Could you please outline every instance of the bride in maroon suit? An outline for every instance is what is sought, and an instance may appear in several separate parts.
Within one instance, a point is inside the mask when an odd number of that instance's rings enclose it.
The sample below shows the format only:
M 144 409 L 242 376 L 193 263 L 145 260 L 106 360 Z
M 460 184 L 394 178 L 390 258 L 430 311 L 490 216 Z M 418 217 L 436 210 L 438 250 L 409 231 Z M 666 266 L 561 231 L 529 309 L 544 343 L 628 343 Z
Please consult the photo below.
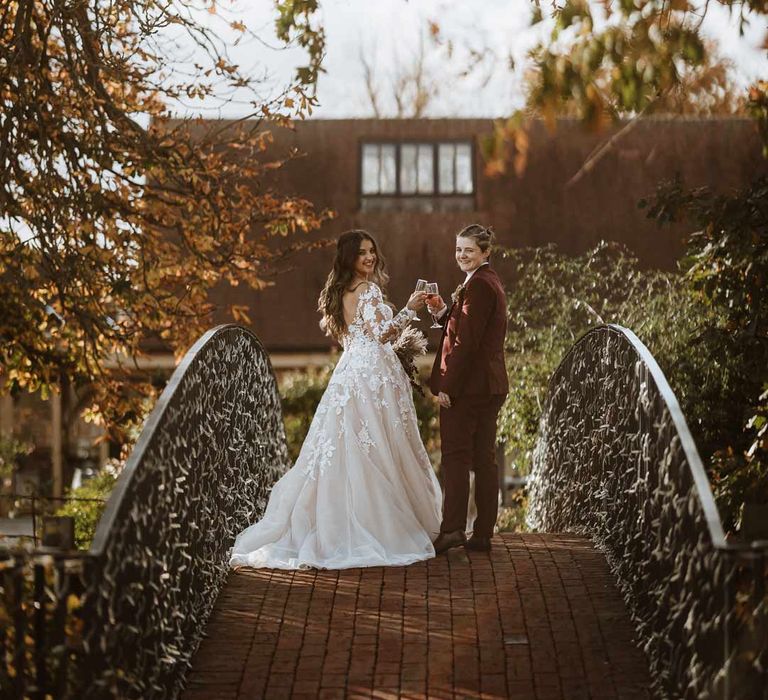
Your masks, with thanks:
M 455 252 L 457 264 L 466 277 L 454 294 L 449 308 L 439 296 L 428 301 L 430 310 L 443 328 L 439 347 L 431 375 L 430 386 L 440 405 L 440 425 L 444 495 L 443 516 L 439 535 L 434 544 L 436 554 L 461 545 L 473 550 L 488 551 L 497 515 L 498 503 L 498 466 L 495 460 L 496 425 L 498 414 L 508 392 L 508 381 L 504 357 L 504 345 L 507 321 L 505 293 L 499 278 L 489 263 L 494 234 L 490 229 L 473 223 L 457 234 Z M 477 512 L 471 539 L 467 542 L 465 532 L 468 506 L 470 469 L 475 472 L 475 501 Z

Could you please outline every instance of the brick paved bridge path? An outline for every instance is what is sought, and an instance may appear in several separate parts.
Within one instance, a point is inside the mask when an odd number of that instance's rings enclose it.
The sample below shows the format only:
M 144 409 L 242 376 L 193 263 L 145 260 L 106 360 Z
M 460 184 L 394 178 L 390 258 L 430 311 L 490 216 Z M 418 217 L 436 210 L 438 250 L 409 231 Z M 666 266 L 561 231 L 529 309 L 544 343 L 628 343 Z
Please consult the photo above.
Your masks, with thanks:
M 633 642 L 633 627 L 605 559 L 585 537 L 559 534 L 496 535 L 492 554 L 452 550 L 448 555 L 407 567 L 294 572 L 257 570 L 234 571 L 220 596 L 190 674 L 184 700 L 278 698 L 507 698 L 524 699 L 649 698 L 649 676 L 644 656 Z

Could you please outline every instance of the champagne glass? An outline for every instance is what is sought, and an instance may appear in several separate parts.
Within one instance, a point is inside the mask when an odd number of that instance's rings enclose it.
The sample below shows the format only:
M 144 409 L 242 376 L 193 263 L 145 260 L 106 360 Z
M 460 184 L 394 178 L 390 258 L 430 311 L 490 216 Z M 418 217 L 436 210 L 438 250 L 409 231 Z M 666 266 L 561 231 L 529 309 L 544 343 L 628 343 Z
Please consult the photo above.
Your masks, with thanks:
M 439 289 L 437 283 L 427 283 L 424 290 L 427 295 L 427 299 L 431 300 L 434 296 L 435 297 L 439 295 Z M 435 329 L 442 328 L 442 325 L 438 323 L 436 319 L 433 314 L 433 324 L 429 327 Z
M 418 279 L 415 288 L 414 292 L 424 292 L 428 284 L 428 281 L 423 279 Z M 416 315 L 413 320 L 416 321 L 422 321 Z

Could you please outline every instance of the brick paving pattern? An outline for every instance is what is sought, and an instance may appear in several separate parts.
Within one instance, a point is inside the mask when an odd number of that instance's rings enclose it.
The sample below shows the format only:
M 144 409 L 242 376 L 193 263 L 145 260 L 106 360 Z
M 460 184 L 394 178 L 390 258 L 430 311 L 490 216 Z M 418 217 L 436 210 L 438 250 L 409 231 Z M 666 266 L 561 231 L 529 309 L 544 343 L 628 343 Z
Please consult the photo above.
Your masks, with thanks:
M 560 534 L 507 534 L 495 537 L 491 554 L 459 551 L 408 567 L 315 571 L 240 570 L 232 573 L 220 596 L 190 674 L 184 700 L 276 698 L 475 698 L 556 699 L 651 698 L 646 660 L 633 641 L 633 627 L 603 555 L 584 537 Z

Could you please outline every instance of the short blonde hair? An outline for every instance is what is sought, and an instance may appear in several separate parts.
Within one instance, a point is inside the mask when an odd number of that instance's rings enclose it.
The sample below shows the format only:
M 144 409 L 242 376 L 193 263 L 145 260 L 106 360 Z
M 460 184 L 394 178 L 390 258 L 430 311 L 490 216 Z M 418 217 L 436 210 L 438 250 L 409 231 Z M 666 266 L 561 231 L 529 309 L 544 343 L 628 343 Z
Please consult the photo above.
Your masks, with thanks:
M 458 233 L 456 237 L 472 238 L 483 253 L 489 251 L 495 241 L 495 235 L 491 227 L 485 227 L 479 224 L 472 224 L 467 226 Z

